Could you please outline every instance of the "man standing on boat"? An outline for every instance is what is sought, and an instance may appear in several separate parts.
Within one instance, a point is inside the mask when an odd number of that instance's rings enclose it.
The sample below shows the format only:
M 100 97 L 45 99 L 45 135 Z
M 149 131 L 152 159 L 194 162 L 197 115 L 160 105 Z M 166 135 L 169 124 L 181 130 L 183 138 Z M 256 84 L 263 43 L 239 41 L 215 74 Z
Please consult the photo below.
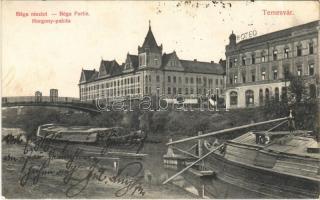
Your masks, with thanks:
M 289 117 L 288 122 L 288 128 L 291 134 L 295 129 L 295 124 L 293 114 L 292 115 L 292 110 L 290 109 Z

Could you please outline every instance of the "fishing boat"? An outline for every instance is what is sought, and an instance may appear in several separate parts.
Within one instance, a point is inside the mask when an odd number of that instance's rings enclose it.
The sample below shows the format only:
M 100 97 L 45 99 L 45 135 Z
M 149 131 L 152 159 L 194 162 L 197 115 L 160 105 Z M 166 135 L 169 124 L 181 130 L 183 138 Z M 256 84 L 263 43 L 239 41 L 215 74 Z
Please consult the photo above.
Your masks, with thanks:
M 198 159 L 173 176 L 166 180 L 163 184 L 168 182 L 184 172 L 189 170 L 201 162 L 207 170 L 211 171 L 216 175 L 213 177 L 225 182 L 253 192 L 259 194 L 265 198 L 319 198 L 320 186 L 320 163 L 319 144 L 314 134 L 310 131 L 297 130 L 283 131 L 275 131 L 277 127 L 287 122 L 290 124 L 293 119 L 290 115 L 289 117 L 266 121 L 218 131 L 179 140 L 167 143 L 169 146 L 175 144 L 196 139 L 203 142 L 202 149 L 202 154 L 198 155 Z M 244 128 L 249 128 L 258 125 L 276 122 L 283 121 L 274 127 L 266 131 L 254 131 L 244 132 L 234 139 L 228 140 L 220 144 L 213 144 L 209 142 L 208 137 L 211 136 L 218 137 L 219 135 L 234 131 L 238 131 Z
M 38 138 L 43 141 L 46 141 L 46 145 L 53 146 L 56 148 L 63 148 L 67 145 L 69 149 L 78 149 L 83 152 L 82 154 L 87 156 L 104 157 L 138 158 L 142 158 L 147 155 L 139 153 L 139 149 L 140 150 L 147 136 L 140 130 L 136 131 L 128 131 L 121 127 L 102 128 L 87 126 L 70 126 L 55 124 L 45 124 L 38 127 L 37 134 L 36 134 Z

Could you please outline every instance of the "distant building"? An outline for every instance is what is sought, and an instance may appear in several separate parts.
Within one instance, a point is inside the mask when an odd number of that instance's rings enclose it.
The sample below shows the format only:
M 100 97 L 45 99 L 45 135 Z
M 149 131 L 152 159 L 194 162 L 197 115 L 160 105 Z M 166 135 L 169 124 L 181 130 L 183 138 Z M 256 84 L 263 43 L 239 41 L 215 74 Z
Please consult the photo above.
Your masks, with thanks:
M 50 102 L 57 102 L 58 100 L 58 89 L 50 89 Z
M 276 100 L 281 100 L 281 96 L 286 94 L 288 84 L 285 75 L 289 72 L 295 75 L 303 77 L 307 84 L 306 86 L 309 90 L 310 97 L 319 97 L 319 73 L 319 42 L 320 36 L 319 32 L 320 26 L 320 21 L 314 21 L 309 23 L 274 32 L 236 43 L 236 36 L 233 32 L 229 38 L 229 43 L 226 47 L 226 59 L 227 63 L 226 68 L 226 108 L 239 108 L 264 105 L 264 103 L 272 98 Z
M 92 101 L 98 99 L 107 99 L 111 100 L 119 98 L 128 98 L 129 95 L 132 98 L 139 98 L 145 96 L 154 96 L 164 95 L 169 98 L 174 98 L 178 95 L 188 98 L 196 98 L 201 95 L 206 96 L 217 93 L 223 93 L 225 70 L 221 64 L 212 62 L 202 62 L 195 60 L 184 60 L 180 59 L 175 51 L 168 53 L 162 53 L 162 45 L 158 46 L 149 24 L 149 29 L 142 46 L 138 48 L 138 55 L 127 54 L 125 63 L 121 64 L 114 60 L 101 60 L 99 71 L 93 70 L 82 70 L 79 85 L 79 95 L 81 101 Z
M 42 100 L 42 93 L 40 91 L 36 91 L 35 94 L 35 102 L 41 102 Z

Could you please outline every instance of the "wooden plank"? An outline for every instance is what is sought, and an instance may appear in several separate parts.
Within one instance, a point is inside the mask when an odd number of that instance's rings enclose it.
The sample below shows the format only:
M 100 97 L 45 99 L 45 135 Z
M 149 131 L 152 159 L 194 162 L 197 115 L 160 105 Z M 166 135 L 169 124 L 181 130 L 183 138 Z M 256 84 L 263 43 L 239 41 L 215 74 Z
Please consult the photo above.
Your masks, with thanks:
M 193 154 L 183 150 L 176 147 L 172 146 L 172 149 L 175 149 L 183 153 L 191 156 L 195 158 L 199 158 L 200 157 Z
M 172 180 L 181 174 L 186 171 L 194 165 L 205 158 L 206 157 L 212 153 L 217 150 L 225 144 L 222 144 L 217 147 L 211 150 L 206 154 L 189 165 L 179 172 L 169 178 L 165 181 L 162 183 L 165 184 Z
M 175 141 L 167 143 L 167 145 L 170 145 L 184 142 L 196 139 L 205 138 L 205 137 L 218 135 L 220 134 L 229 132 L 246 128 L 254 127 L 255 126 L 262 125 L 266 124 L 280 121 L 288 119 L 288 117 L 283 117 L 285 118 L 280 118 L 272 120 L 265 121 L 261 122 L 255 123 L 250 124 L 237 127 L 230 128 L 217 131 L 216 131 L 209 133 L 197 136 L 190 137 Z

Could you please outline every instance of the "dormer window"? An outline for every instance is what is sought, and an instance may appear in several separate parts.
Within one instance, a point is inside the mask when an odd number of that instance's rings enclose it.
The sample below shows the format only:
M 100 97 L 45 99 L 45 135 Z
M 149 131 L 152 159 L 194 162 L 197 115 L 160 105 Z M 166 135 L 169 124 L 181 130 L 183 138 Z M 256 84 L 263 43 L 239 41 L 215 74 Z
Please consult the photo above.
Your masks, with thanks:
M 146 55 L 145 54 L 141 54 L 140 56 L 139 54 L 139 65 L 142 66 L 146 66 Z

